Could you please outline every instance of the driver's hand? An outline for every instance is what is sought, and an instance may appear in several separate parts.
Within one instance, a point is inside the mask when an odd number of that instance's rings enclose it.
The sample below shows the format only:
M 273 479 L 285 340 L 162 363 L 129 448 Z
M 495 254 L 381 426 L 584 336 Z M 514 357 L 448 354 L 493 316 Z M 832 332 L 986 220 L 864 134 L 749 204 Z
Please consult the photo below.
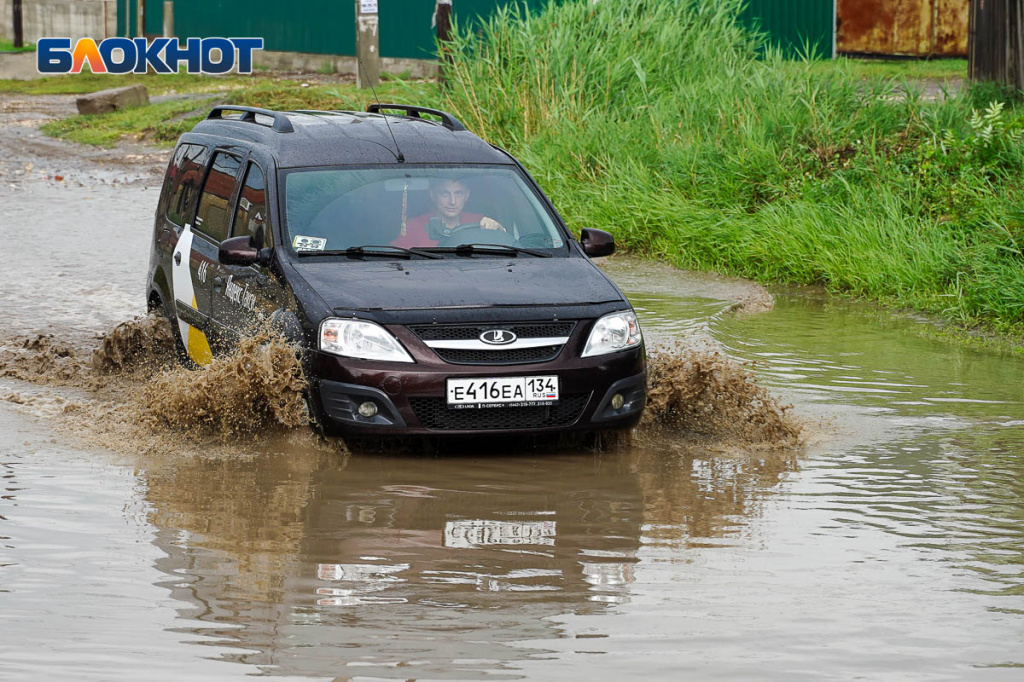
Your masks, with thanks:
M 483 229 L 492 230 L 500 230 L 504 231 L 505 229 L 499 222 L 491 218 L 485 216 L 480 219 L 480 225 Z

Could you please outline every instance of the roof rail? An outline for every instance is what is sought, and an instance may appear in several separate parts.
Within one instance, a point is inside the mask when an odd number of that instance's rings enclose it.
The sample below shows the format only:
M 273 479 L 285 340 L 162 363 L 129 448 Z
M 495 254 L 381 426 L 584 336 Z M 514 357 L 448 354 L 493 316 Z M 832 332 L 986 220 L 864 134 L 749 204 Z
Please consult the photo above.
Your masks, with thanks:
M 367 108 L 367 112 L 372 113 L 379 113 L 386 110 L 395 110 L 405 112 L 408 117 L 421 118 L 420 113 L 427 114 L 439 117 L 443 126 L 452 131 L 462 131 L 466 130 L 465 126 L 451 114 L 440 110 L 410 105 L 398 104 L 394 104 L 372 103 Z
M 214 106 L 206 120 L 224 120 L 223 112 L 242 112 L 241 119 L 231 119 L 271 127 L 275 132 L 289 133 L 295 131 L 290 121 L 284 113 L 267 109 L 253 107 L 229 105 Z M 273 120 L 273 125 L 268 125 L 257 120 L 257 115 L 267 116 Z

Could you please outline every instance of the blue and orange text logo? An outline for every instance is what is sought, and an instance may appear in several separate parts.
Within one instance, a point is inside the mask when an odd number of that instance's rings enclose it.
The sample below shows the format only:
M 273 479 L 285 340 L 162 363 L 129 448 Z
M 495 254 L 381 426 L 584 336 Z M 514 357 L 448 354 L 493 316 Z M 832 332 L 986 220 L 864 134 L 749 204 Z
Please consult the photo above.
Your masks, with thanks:
M 150 70 L 163 74 L 178 73 L 183 62 L 189 74 L 223 74 L 235 70 L 242 75 L 252 73 L 252 56 L 254 51 L 263 49 L 263 38 L 187 38 L 183 46 L 181 39 L 161 38 L 154 39 L 113 37 L 97 42 L 91 38 L 80 38 L 73 48 L 71 38 L 41 38 L 37 43 L 37 71 L 44 74 L 78 74 L 87 63 L 93 73 L 125 74 L 130 73 L 145 73 Z

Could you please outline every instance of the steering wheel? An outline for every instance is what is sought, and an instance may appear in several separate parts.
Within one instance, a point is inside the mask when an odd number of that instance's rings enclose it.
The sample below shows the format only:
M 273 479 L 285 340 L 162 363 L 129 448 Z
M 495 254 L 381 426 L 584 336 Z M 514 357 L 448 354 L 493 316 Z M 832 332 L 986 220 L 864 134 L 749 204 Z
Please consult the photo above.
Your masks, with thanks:
M 440 241 L 446 239 L 455 233 L 465 229 L 480 228 L 481 226 L 480 222 L 471 222 L 461 223 L 451 228 L 445 228 L 439 218 L 434 217 L 429 220 L 426 228 L 428 236 L 432 239 Z
M 455 227 L 449 235 L 442 236 L 438 241 L 438 247 L 450 247 L 470 243 L 512 246 L 516 243 L 512 237 L 504 230 L 485 229 L 478 223 L 465 223 Z

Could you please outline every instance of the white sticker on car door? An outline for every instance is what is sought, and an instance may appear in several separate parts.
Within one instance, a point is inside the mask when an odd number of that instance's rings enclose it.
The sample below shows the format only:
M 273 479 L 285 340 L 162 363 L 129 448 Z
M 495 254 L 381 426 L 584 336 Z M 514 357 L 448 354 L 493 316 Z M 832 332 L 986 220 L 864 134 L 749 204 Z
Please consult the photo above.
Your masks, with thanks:
M 182 320 L 177 312 L 177 305 L 188 306 L 198 311 L 197 303 L 190 268 L 193 234 L 187 223 L 172 251 L 172 288 L 175 301 L 174 312 L 181 338 L 191 359 L 198 364 L 205 365 L 212 363 L 212 352 L 205 334 L 199 329 Z

